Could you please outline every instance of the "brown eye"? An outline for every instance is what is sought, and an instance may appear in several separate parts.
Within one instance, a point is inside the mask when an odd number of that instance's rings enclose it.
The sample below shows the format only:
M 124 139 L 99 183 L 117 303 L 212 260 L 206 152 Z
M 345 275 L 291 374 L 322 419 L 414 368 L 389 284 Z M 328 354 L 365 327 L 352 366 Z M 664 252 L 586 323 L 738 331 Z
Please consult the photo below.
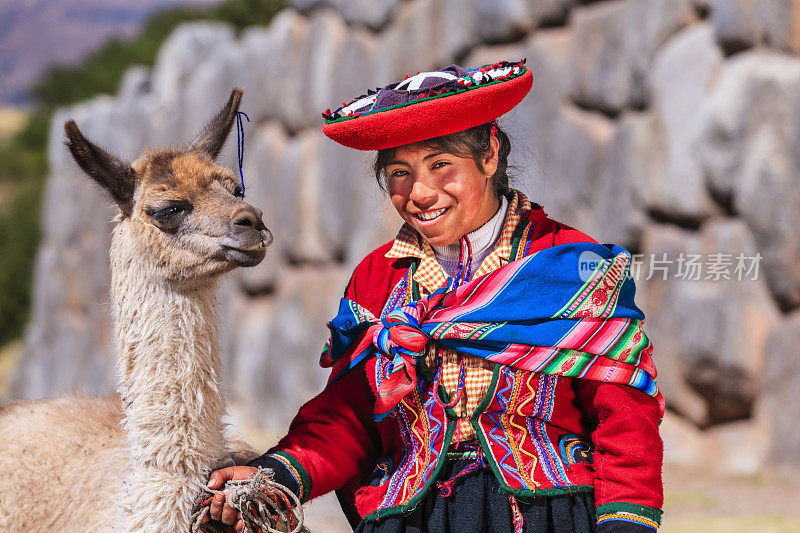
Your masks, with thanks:
M 146 210 L 149 216 L 153 218 L 155 222 L 161 225 L 175 225 L 178 223 L 181 216 L 191 210 L 192 206 L 187 202 L 174 202 L 162 207 L 151 207 Z
M 152 215 L 156 218 L 162 219 L 170 217 L 182 211 L 183 210 L 179 207 L 172 206 L 174 207 L 167 207 L 169 208 L 162 209 L 156 212 Z

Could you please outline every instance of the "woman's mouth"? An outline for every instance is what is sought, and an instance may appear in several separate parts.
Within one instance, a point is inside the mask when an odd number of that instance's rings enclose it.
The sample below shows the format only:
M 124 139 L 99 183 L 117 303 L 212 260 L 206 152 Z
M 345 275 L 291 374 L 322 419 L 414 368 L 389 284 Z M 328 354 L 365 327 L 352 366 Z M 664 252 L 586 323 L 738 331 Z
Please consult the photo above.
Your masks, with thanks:
M 440 217 L 446 210 L 446 208 L 442 208 L 437 210 L 414 214 L 415 218 L 421 221 L 425 221 L 425 222 L 434 220 Z

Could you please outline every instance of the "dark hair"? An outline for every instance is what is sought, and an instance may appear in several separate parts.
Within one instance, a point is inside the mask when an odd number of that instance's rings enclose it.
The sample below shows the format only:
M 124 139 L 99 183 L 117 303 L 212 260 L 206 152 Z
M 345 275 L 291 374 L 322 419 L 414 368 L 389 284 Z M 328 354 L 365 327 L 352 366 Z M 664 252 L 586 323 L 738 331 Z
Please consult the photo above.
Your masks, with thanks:
M 463 157 L 472 157 L 479 169 L 483 171 L 483 159 L 490 148 L 490 140 L 493 123 L 489 122 L 462 131 L 447 135 L 433 138 L 420 142 L 424 147 Z M 494 192 L 496 196 L 506 195 L 509 191 L 509 179 L 507 174 L 508 158 L 511 148 L 510 140 L 507 134 L 497 126 L 495 135 L 499 142 L 497 170 L 491 177 Z M 385 165 L 394 158 L 397 148 L 387 148 L 377 152 L 374 164 L 374 173 L 380 187 L 385 190 Z

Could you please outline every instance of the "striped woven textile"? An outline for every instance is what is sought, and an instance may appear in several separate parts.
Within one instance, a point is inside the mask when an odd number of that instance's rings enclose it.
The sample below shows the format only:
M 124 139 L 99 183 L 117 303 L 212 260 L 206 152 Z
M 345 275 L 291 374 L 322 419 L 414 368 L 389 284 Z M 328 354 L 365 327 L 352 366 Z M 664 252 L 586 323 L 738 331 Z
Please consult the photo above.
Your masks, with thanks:
M 322 365 L 333 367 L 333 379 L 367 357 L 377 356 L 378 360 L 370 379 L 378 392 L 375 409 L 376 421 L 385 417 L 416 384 L 416 360 L 424 356 L 430 343 L 436 343 L 465 354 L 528 371 L 630 385 L 657 399 L 663 411 L 664 401 L 656 385 L 656 370 L 652 360 L 652 344 L 643 330 L 644 314 L 634 303 L 635 285 L 629 274 L 631 254 L 620 246 L 589 243 L 572 243 L 548 248 L 516 261 L 452 290 L 445 288 L 408 305 L 394 309 L 381 320 L 353 301 L 343 298 L 338 314 L 329 324 L 331 338 L 322 356 Z

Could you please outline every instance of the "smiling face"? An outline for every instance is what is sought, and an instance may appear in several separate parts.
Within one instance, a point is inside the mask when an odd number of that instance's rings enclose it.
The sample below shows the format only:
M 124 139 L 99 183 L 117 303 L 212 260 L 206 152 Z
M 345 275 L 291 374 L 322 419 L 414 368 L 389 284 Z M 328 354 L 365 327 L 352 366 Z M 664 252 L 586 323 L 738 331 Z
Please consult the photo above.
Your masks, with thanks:
M 387 188 L 394 206 L 402 218 L 420 233 L 427 242 L 434 246 L 445 246 L 457 241 L 466 234 L 477 229 L 490 220 L 498 210 L 500 203 L 490 179 L 497 169 L 499 142 L 492 136 L 487 151 L 480 161 L 482 169 L 470 155 L 455 155 L 421 142 L 396 148 L 392 158 L 384 167 Z

